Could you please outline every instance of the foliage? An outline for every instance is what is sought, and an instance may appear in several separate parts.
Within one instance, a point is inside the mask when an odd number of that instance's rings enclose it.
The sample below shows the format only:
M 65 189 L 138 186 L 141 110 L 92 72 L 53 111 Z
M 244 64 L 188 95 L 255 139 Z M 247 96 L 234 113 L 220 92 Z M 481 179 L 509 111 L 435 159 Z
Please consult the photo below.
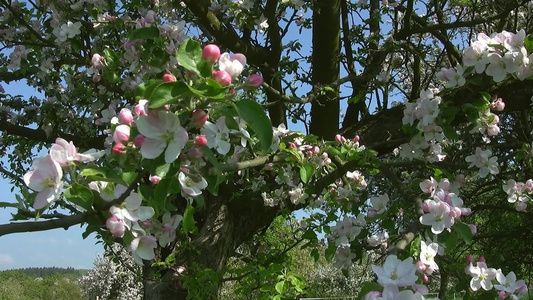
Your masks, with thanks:
M 57 299 L 83 299 L 80 289 L 76 283 L 77 274 L 71 270 L 67 273 L 61 273 L 53 272 L 43 277 L 28 275 L 25 272 L 17 270 L 6 271 L 0 272 L 0 299 L 13 300 L 34 300 Z M 37 268 L 32 268 L 32 272 Z
M 465 299 L 514 298 L 526 294 L 530 265 L 519 256 L 531 242 L 531 213 L 527 211 L 533 199 L 531 108 L 533 65 L 530 1 L 406 1 L 278 0 L 117 2 L 96 0 L 67 3 L 62 1 L 22 2 L 1 0 L 0 40 L 8 54 L 0 53 L 0 79 L 8 83 L 25 78 L 37 95 L 22 98 L 16 91 L 0 89 L 1 151 L 6 151 L 8 160 L 0 170 L 19 190 L 16 202 L 0 202 L 0 207 L 15 210 L 13 220 L 24 222 L 0 225 L 0 235 L 86 224 L 85 237 L 94 232 L 108 248 L 117 243 L 128 250 L 137 267 L 135 276 L 142 279 L 146 298 L 215 299 L 224 282 L 237 281 L 232 291 L 236 296 L 287 299 L 314 292 L 312 275 L 299 269 L 298 251 L 308 252 L 315 262 L 331 261 L 336 268 L 347 270 L 357 261 L 371 265 L 378 282 L 348 283 L 361 287 L 358 298 L 422 298 L 429 286 L 443 296 L 449 291 L 466 290 Z M 119 275 L 110 277 L 103 290 L 86 282 L 87 290 L 111 297 L 121 280 Z M 298 225 L 292 214 L 306 208 L 310 215 Z M 287 129 L 288 118 L 305 128 L 307 134 Z M 34 152 L 50 148 L 30 165 Z M 141 287 L 133 280 L 136 295 Z M 114 275 L 121 271 L 103 268 Z

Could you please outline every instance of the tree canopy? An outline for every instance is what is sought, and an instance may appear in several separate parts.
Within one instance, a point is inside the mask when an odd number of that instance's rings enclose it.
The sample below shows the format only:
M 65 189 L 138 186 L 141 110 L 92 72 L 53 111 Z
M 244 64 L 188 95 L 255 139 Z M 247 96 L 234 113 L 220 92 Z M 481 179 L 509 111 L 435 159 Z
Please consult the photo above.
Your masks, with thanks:
M 528 209 L 533 191 L 531 114 L 533 66 L 532 1 L 452 0 L 353 1 L 327 0 L 106 1 L 100 0 L 19 2 L 0 0 L 0 122 L 2 159 L 0 172 L 18 191 L 17 202 L 0 202 L 0 207 L 13 211 L 13 223 L 0 225 L 0 235 L 86 225 L 85 237 L 94 232 L 107 248 L 119 242 L 142 268 L 145 299 L 215 299 L 226 282 L 238 282 L 241 292 L 252 290 L 260 298 L 289 299 L 305 295 L 305 278 L 282 267 L 292 249 L 303 246 L 315 261 L 325 258 L 341 269 L 372 258 L 375 280 L 360 285 L 359 299 L 423 299 L 430 287 L 441 299 L 455 291 L 466 291 L 466 299 L 514 299 L 526 294 L 531 277 L 532 214 Z M 293 229 L 274 238 L 267 229 L 279 217 Z M 21 80 L 36 92 L 30 97 L 21 96 L 9 83 Z M 292 213 L 306 209 L 309 216 L 297 224 Z M 300 127 L 304 133 L 288 129 Z

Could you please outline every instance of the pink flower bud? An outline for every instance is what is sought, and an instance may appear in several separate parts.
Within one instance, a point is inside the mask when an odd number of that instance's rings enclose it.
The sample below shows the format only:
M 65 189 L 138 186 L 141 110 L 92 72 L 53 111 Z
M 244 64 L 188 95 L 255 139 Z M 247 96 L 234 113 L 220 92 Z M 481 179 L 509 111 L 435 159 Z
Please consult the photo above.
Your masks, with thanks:
M 345 137 L 341 136 L 343 135 L 338 134 L 336 135 L 335 136 L 335 141 L 339 142 L 340 143 L 344 142 L 346 141 Z
M 533 181 L 532 179 L 528 179 L 525 183 L 525 188 L 529 191 L 533 191 Z
M 248 77 L 247 82 L 248 85 L 254 87 L 260 87 L 263 83 L 263 79 L 261 75 L 255 74 L 253 74 Z
M 112 235 L 116 237 L 120 237 L 124 234 L 125 230 L 125 228 L 124 221 L 116 216 L 117 215 L 113 215 L 107 219 L 106 222 L 106 226 L 110 231 Z
M 156 184 L 160 182 L 162 178 L 159 176 L 155 175 L 151 175 L 150 174 L 149 179 L 152 184 Z
M 142 221 L 143 225 L 147 228 L 153 227 L 151 226 L 153 225 L 152 222 L 149 220 L 144 220 L 146 221 Z
M 172 230 L 172 227 L 168 225 L 164 224 L 166 225 L 162 225 L 162 229 L 164 232 L 168 232 Z
M 451 207 L 449 215 L 453 218 L 459 218 L 461 215 L 461 209 L 457 207 Z
M 138 104 L 134 107 L 134 113 L 138 116 L 142 116 L 147 114 L 147 106 L 148 100 L 144 99 L 140 99 Z
M 360 138 L 357 134 L 353 139 L 353 141 L 357 143 L 358 141 L 359 143 Z
M 482 256 L 480 256 L 478 260 L 478 262 L 486 263 L 486 261 L 484 257 Z
M 215 75 L 215 79 L 221 86 L 225 87 L 230 85 L 232 80 L 231 75 L 225 71 L 218 71 Z
M 123 154 L 126 150 L 126 146 L 121 143 L 116 143 L 113 147 L 112 149 L 113 153 L 117 154 L 118 155 Z
M 474 261 L 474 257 L 471 255 L 467 255 L 466 260 L 467 263 L 473 263 Z
M 424 202 L 422 207 L 424 212 L 430 212 L 430 206 L 429 201 L 426 201 Z
M 331 162 L 332 162 L 330 158 L 328 158 L 324 160 L 324 164 L 327 165 L 331 164 Z
M 119 121 L 123 124 L 130 124 L 133 120 L 133 116 L 131 110 L 127 108 L 122 108 L 120 112 L 118 117 Z
M 505 103 L 504 103 L 502 98 L 499 98 L 491 104 L 491 109 L 495 111 L 503 111 L 505 108 Z
M 378 291 L 372 291 L 365 295 L 365 296 L 364 300 L 376 300 L 381 298 L 381 293 Z
M 192 122 L 193 124 L 196 128 L 200 128 L 204 125 L 208 118 L 208 114 L 202 109 L 198 109 L 194 111 L 192 115 Z
M 420 273 L 421 273 L 425 272 L 427 267 L 423 262 L 419 260 L 416 264 L 416 270 Z
M 424 275 L 423 278 L 423 282 L 425 283 L 429 282 L 429 279 L 427 275 Z
M 98 83 L 101 79 L 101 77 L 98 73 L 94 73 L 92 77 L 92 79 L 94 83 Z
M 313 150 L 314 154 L 319 154 L 320 152 L 320 148 L 318 146 L 314 146 L 316 147 L 313 147 Z
M 130 136 L 130 127 L 127 125 L 118 125 L 115 129 L 115 130 L 113 134 L 113 139 L 115 142 L 116 143 L 126 142 L 129 140 Z
M 146 137 L 141 134 L 137 135 L 134 139 L 134 143 L 136 147 L 140 148 L 142 145 Z
M 196 73 L 192 71 L 188 71 L 186 74 L 187 77 L 191 79 L 195 78 L 196 77 Z
M 504 292 L 503 290 L 499 292 L 498 294 L 498 298 L 499 300 L 503 300 L 507 297 L 506 296 L 505 290 Z
M 200 135 L 196 137 L 195 141 L 195 145 L 198 147 L 203 147 L 207 145 L 207 140 L 205 136 L 204 135 Z
M 288 145 L 289 143 L 289 148 L 292 149 L 297 149 L 297 145 L 293 142 L 289 142 Z
M 477 227 L 473 224 L 468 224 L 468 226 L 470 229 L 472 233 L 472 235 L 476 235 L 477 233 Z
M 165 73 L 162 78 L 163 82 L 174 82 L 176 81 L 176 77 L 172 74 L 168 73 Z
M 370 208 L 367 213 L 367 217 L 370 218 L 375 218 L 377 215 L 377 210 L 372 208 Z
M 211 63 L 217 62 L 221 55 L 220 49 L 217 45 L 211 44 L 209 44 L 204 47 L 202 51 L 202 57 L 207 61 Z
M 196 160 L 194 159 L 199 159 L 203 157 L 203 153 L 200 149 L 196 148 L 192 148 L 188 153 L 188 154 L 189 159 Z

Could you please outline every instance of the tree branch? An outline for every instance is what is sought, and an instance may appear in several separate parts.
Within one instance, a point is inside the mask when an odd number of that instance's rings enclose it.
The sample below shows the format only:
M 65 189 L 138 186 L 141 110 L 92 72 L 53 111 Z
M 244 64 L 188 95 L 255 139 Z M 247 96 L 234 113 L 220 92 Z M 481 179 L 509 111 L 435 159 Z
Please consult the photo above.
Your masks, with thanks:
M 71 226 L 85 222 L 92 213 L 93 212 L 88 212 L 79 214 L 52 220 L 36 222 L 27 222 L 13 223 L 0 225 L 0 236 L 14 233 L 29 232 L 42 231 L 59 228 L 63 228 L 66 230 Z

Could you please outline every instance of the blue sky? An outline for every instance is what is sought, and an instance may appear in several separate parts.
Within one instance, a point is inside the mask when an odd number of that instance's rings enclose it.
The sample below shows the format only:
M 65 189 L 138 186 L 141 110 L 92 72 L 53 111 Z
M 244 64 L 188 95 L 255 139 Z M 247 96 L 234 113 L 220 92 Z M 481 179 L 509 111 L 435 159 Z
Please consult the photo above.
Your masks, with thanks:
M 96 245 L 96 240 L 93 234 L 83 241 L 82 234 L 85 231 L 79 226 L 73 226 L 69 230 L 59 229 L 41 232 L 19 233 L 2 236 L 0 238 L 0 270 L 30 267 L 70 267 L 86 269 L 92 268 L 94 259 L 98 253 L 103 253 L 103 248 L 100 244 Z M 1 83 L 7 93 L 20 94 L 26 97 L 33 95 L 39 95 L 36 91 L 28 87 L 23 80 L 8 85 Z M 10 192 L 11 186 L 7 180 L 0 178 L 0 189 L 3 193 L 2 202 L 16 202 L 15 194 Z M 0 224 L 7 224 L 11 218 L 11 214 L 17 212 L 12 208 L 0 209 Z

